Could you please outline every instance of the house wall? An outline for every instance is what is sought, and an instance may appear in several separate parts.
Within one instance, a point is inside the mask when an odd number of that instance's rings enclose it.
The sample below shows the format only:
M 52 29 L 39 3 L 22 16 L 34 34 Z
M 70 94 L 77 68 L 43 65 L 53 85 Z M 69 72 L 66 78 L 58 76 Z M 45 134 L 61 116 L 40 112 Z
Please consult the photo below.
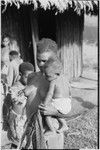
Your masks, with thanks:
M 64 73 L 69 80 L 73 78 L 78 78 L 82 73 L 82 43 L 83 37 L 84 19 L 84 14 L 80 15 L 82 16 L 77 15 L 74 11 L 70 9 L 69 11 L 65 11 L 65 12 L 56 16 L 57 28 L 56 34 L 59 52 L 59 55 L 63 63 L 63 65 Z

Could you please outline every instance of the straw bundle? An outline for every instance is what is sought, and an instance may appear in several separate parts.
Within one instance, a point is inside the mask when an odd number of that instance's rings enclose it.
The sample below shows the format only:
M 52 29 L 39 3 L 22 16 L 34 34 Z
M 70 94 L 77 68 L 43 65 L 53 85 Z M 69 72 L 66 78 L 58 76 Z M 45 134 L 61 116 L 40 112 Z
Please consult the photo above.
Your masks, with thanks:
M 98 9 L 98 0 L 92 0 L 90 1 L 86 0 L 82 1 L 76 0 L 1 0 L 1 5 L 5 6 L 5 9 L 9 3 L 11 7 L 14 4 L 18 9 L 22 6 L 20 5 L 32 5 L 34 9 L 35 10 L 39 8 L 39 7 L 45 9 L 43 10 L 50 9 L 56 9 L 56 13 L 61 13 L 65 11 L 66 10 L 67 10 L 72 7 L 74 10 L 75 11 L 79 14 L 81 14 L 81 12 L 82 10 L 87 13 L 92 13 L 97 11 L 94 11 Z

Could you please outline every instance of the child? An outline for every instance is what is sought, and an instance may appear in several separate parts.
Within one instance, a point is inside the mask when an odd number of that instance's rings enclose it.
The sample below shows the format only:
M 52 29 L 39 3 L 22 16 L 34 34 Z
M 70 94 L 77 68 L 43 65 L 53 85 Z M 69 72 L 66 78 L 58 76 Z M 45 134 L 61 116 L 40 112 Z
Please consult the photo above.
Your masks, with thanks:
M 25 108 L 26 102 L 26 98 L 24 94 L 20 94 L 18 93 L 26 87 L 28 75 L 32 73 L 34 70 L 34 68 L 32 64 L 27 62 L 22 63 L 19 67 L 19 72 L 21 77 L 19 81 L 18 81 L 12 86 L 10 90 L 11 100 L 12 105 L 11 105 L 9 114 L 8 118 L 9 126 L 10 137 L 9 137 L 10 139 L 18 142 L 21 137 L 21 136 L 23 132 L 23 127 L 25 123 L 26 119 L 26 112 Z
M 67 114 L 71 109 L 71 100 L 69 98 L 65 97 L 63 97 L 63 88 L 61 88 L 65 85 L 63 85 L 61 73 L 62 73 L 62 67 L 61 63 L 57 58 L 56 60 L 50 59 L 46 64 L 44 68 L 45 76 L 47 80 L 48 80 L 50 84 L 49 85 L 49 89 L 46 97 L 44 103 L 46 105 L 53 105 L 59 112 L 63 114 Z M 60 118 L 57 118 L 60 124 L 61 124 L 61 128 L 56 131 L 57 132 L 59 133 L 63 131 L 68 129 L 68 128 L 64 119 Z M 52 125 L 52 123 L 51 116 L 47 116 L 46 119 L 47 124 L 50 130 L 51 131 L 46 133 L 49 134 L 52 132 L 55 132 L 55 128 Z
M 8 85 L 9 87 L 13 86 L 13 84 L 19 80 L 19 65 L 22 63 L 19 58 L 19 53 L 16 51 L 12 51 L 9 53 L 10 63 L 9 64 L 7 77 Z

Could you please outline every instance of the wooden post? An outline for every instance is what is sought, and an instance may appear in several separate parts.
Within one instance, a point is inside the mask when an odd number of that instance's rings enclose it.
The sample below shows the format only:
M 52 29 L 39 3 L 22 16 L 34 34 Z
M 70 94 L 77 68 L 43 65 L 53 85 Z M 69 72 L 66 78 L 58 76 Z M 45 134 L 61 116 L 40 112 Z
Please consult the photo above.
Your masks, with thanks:
M 34 61 L 34 69 L 36 73 L 39 69 L 38 70 L 36 55 L 37 57 L 37 50 L 36 43 L 38 40 L 38 26 L 36 17 L 36 13 L 32 11 L 32 10 L 31 8 L 30 13 L 31 26 L 32 36 L 32 43 L 33 47 Z

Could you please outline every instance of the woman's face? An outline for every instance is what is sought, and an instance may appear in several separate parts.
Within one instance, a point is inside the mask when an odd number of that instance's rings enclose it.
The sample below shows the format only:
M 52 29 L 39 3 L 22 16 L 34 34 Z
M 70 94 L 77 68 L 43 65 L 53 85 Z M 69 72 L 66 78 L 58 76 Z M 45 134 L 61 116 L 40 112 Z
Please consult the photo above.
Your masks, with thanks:
M 37 57 L 37 64 L 39 68 L 41 71 L 41 72 L 45 72 L 43 70 L 45 64 L 49 59 L 50 58 L 54 57 L 52 56 L 55 55 L 53 52 L 44 52 L 40 54 L 38 52 Z
M 3 44 L 4 46 L 8 46 L 10 42 L 10 41 L 9 37 L 5 37 L 3 40 Z

